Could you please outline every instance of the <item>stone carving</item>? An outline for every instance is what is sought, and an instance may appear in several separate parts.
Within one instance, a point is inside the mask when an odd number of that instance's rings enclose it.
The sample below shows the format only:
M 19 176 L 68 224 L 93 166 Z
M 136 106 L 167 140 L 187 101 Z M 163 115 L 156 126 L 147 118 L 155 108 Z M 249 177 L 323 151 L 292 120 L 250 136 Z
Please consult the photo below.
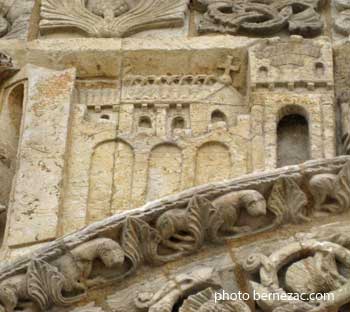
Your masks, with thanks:
M 296 223 L 301 222 L 305 222 L 310 221 L 306 216 L 305 208 L 308 202 L 306 194 L 302 191 L 300 187 L 293 179 L 287 178 L 283 178 L 274 184 L 268 203 L 268 208 L 275 214 L 276 218 L 273 226 L 277 226 L 283 223 L 288 222 Z
M 122 238 L 122 245 L 125 252 L 126 257 L 131 260 L 132 266 L 131 271 L 135 270 L 143 261 L 153 264 L 156 264 L 163 261 L 158 256 L 157 250 L 161 239 L 160 234 L 147 223 L 137 218 L 128 218 L 125 222 L 123 227 Z
M 11 2 L 11 6 L 8 8 L 8 4 L 0 3 L 0 10 L 1 13 L 0 18 L 0 37 L 3 37 L 5 39 L 27 39 L 29 27 L 30 18 L 32 14 L 32 10 L 34 5 L 35 0 L 16 0 Z
M 19 70 L 14 66 L 12 58 L 8 55 L 2 52 L 0 52 L 0 81 L 1 81 L 16 73 Z
M 41 311 L 46 311 L 49 306 L 56 305 L 62 306 L 69 305 L 80 300 L 85 294 L 86 289 L 106 281 L 101 276 L 91 280 L 90 277 L 94 260 L 99 259 L 109 268 L 119 268 L 124 262 L 124 253 L 119 244 L 112 240 L 103 238 L 93 240 L 74 249 L 53 262 L 51 265 L 41 260 L 34 259 L 30 264 L 26 274 L 17 275 L 0 284 L 0 301 L 8 312 L 14 311 L 18 304 L 24 301 L 31 300 L 37 304 Z M 73 293 L 80 292 L 80 295 L 68 297 L 63 297 L 63 291 L 66 293 Z
M 247 191 L 233 192 L 225 195 L 213 201 L 214 208 L 212 211 L 209 221 L 210 226 L 209 233 L 210 239 L 214 241 L 220 241 L 224 235 L 231 235 L 250 232 L 254 231 L 248 226 L 238 226 L 236 225 L 239 219 L 242 209 L 245 209 L 251 217 L 265 216 L 267 214 L 266 201 L 262 195 L 258 192 L 253 190 L 245 190 Z
M 186 0 L 175 1 L 173 0 L 139 0 L 135 6 L 128 5 L 130 1 L 88 1 L 87 7 L 84 0 L 64 0 L 59 2 L 52 0 L 42 0 L 41 15 L 42 19 L 40 23 L 41 29 L 74 28 L 81 30 L 91 37 L 125 37 L 144 30 L 163 27 L 174 27 L 183 25 L 184 13 L 187 4 Z
M 215 293 L 212 288 L 208 288 L 194 295 L 188 297 L 184 302 L 182 306 L 178 312 L 198 312 L 196 311 L 205 312 L 252 312 L 249 308 L 245 303 L 236 301 L 235 302 L 231 301 L 225 302 L 226 301 L 220 302 L 215 302 Z
M 196 100 L 205 100 L 218 93 L 226 86 L 228 87 L 232 86 L 233 80 L 232 78 L 233 74 L 239 72 L 241 67 L 239 60 L 228 54 L 225 62 L 219 64 L 217 68 L 221 73 L 190 75 L 151 75 L 147 76 L 137 75 L 127 75 L 124 79 L 122 96 L 125 101 L 134 100 L 151 101 L 162 101 L 167 102 L 177 100 L 183 102 L 192 102 Z
M 53 263 L 65 277 L 66 281 L 66 290 L 84 290 L 106 281 L 101 277 L 91 279 L 91 276 L 93 263 L 96 259 L 100 259 L 107 268 L 114 268 L 118 269 L 124 263 L 125 257 L 124 251 L 118 243 L 110 239 L 104 238 L 98 238 L 100 239 L 95 239 L 75 248 L 70 252 L 53 262 Z
M 324 211 L 334 213 L 340 213 L 348 209 L 349 209 L 349 201 L 350 189 L 349 185 L 350 177 L 350 167 L 347 163 L 341 171 L 340 171 L 338 175 L 332 174 L 324 174 L 316 175 L 310 179 L 310 190 L 314 198 L 315 202 L 315 209 L 318 211 Z
M 175 209 L 164 213 L 158 218 L 156 226 L 162 238 L 162 244 L 171 249 L 178 251 L 189 251 L 198 249 L 203 243 L 207 226 L 210 206 L 212 204 L 203 198 L 194 197 L 189 203 L 186 210 L 180 209 Z M 174 238 L 177 242 L 173 242 Z M 188 234 L 181 234 L 186 233 Z
M 344 0 L 336 0 L 334 1 L 336 9 L 337 10 L 339 14 L 337 16 L 334 20 L 334 27 L 337 32 L 341 34 L 346 36 L 350 34 L 350 4 L 348 1 Z
M 322 242 L 312 239 L 306 239 L 299 242 L 291 243 L 284 247 L 274 252 L 268 257 L 262 254 L 253 254 L 244 262 L 244 269 L 251 273 L 259 272 L 259 281 L 251 280 L 251 286 L 258 294 L 269 293 L 279 293 L 281 299 L 283 294 L 287 297 L 287 291 L 308 295 L 315 293 L 330 293 L 334 294 L 334 300 L 320 300 L 301 301 L 291 298 L 288 300 L 277 300 L 277 296 L 270 300 L 261 299 L 257 303 L 263 311 L 314 311 L 331 311 L 350 301 L 350 293 L 348 287 L 349 280 L 339 270 L 340 265 L 348 269 L 350 265 L 349 259 L 350 251 L 342 246 L 331 242 Z M 282 280 L 285 280 L 285 289 L 282 288 Z M 285 268 L 285 273 L 280 272 L 282 268 Z
M 235 2 L 231 0 L 218 1 L 210 0 L 197 0 L 196 6 L 199 10 L 204 11 L 204 15 L 201 20 L 198 26 L 199 33 L 216 32 L 235 34 L 241 34 L 248 33 L 258 35 L 263 35 L 277 33 L 287 27 L 291 34 L 299 34 L 305 36 L 314 36 L 320 34 L 323 28 L 323 23 L 320 16 L 317 12 L 320 0 L 290 0 L 278 1 L 260 2 L 248 0 Z M 296 12 L 292 8 L 296 6 L 301 9 Z
M 43 261 L 33 260 L 29 266 L 27 274 L 23 274 L 15 276 L 0 284 L 0 301 L 6 312 L 12 312 L 17 306 L 22 304 L 31 300 L 39 307 L 41 311 L 44 311 L 53 304 L 62 306 L 71 304 L 81 299 L 84 294 L 68 297 L 63 297 L 63 291 L 71 291 L 70 287 L 67 288 L 67 281 L 63 274 L 59 272 L 57 268 Z
M 152 293 L 146 292 L 138 294 L 135 300 L 135 304 L 137 308 L 142 310 L 146 309 L 150 312 L 169 312 L 173 311 L 173 308 L 179 299 L 192 289 L 197 289 L 206 285 L 214 284 L 213 280 L 212 282 L 213 269 L 207 267 L 203 267 L 195 270 L 195 271 L 188 274 L 183 274 L 176 276 L 168 281 L 157 293 Z
M 86 294 L 87 289 L 122 280 L 131 274 L 143 264 L 158 265 L 172 261 L 199 250 L 207 242 L 221 242 L 225 239 L 237 238 L 242 229 L 245 235 L 267 230 L 291 222 L 308 222 L 305 211 L 308 203 L 306 196 L 299 186 L 301 176 L 305 180 L 322 180 L 322 175 L 331 171 L 337 178 L 337 199 L 343 208 L 349 199 L 347 178 L 350 164 L 345 157 L 333 162 L 305 164 L 301 173 L 297 167 L 290 167 L 281 177 L 280 173 L 260 178 L 258 185 L 256 179 L 238 180 L 241 184 L 214 184 L 212 188 L 202 187 L 167 202 L 163 200 L 154 206 L 128 213 L 126 217 L 112 218 L 87 228 L 82 231 L 48 246 L 30 262 L 26 259 L 17 261 L 16 266 L 0 269 L 0 303 L 9 311 L 28 303 L 35 304 L 41 312 L 51 305 L 67 305 Z M 342 288 L 345 281 L 335 264 L 340 262 L 347 267 L 349 258 L 345 247 L 338 245 L 341 240 L 334 237 L 334 243 L 319 244 L 316 239 L 286 247 L 270 257 L 263 255 L 250 257 L 245 265 L 249 272 L 260 270 L 261 279 L 259 283 L 252 281 L 253 288 L 261 292 L 272 286 L 279 290 L 278 272 L 285 260 L 298 262 L 286 270 L 288 288 L 298 290 L 306 287 L 317 289 L 327 281 L 328 289 Z M 172 303 L 180 295 L 171 285 L 157 294 L 148 297 L 144 294 L 139 298 L 146 306 L 156 305 L 164 300 Z M 238 228 L 237 221 L 244 208 L 250 219 L 256 219 L 258 215 L 266 218 L 268 211 L 275 216 L 275 221 L 266 219 L 266 225 L 259 225 L 258 229 Z M 317 279 L 303 273 L 305 266 L 311 266 L 317 275 Z M 249 189 L 249 185 L 257 187 L 264 182 L 263 192 Z M 103 266 L 96 273 L 93 266 L 97 262 L 102 262 Z M 239 311 L 240 307 L 222 307 L 218 308 Z M 106 233 L 115 233 L 114 239 L 105 238 Z M 302 281 L 290 278 L 295 275 L 304 276 Z M 298 303 L 297 307 L 304 306 L 310 309 L 310 304 Z M 310 257 L 306 260 L 300 259 L 301 254 Z M 319 274 L 327 266 L 327 274 Z M 286 308 L 277 304 L 276 308 L 281 309 Z M 264 197 L 269 197 L 267 205 Z M 350 240 L 343 238 L 344 244 Z M 177 282 L 185 281 L 185 277 Z

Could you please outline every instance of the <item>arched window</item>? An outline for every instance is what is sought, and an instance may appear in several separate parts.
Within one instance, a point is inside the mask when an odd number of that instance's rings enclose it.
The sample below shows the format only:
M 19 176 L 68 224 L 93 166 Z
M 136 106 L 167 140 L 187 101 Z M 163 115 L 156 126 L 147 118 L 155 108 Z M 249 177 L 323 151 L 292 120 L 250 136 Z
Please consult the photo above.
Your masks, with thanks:
M 23 104 L 24 94 L 24 85 L 20 84 L 11 91 L 8 98 L 8 108 L 9 112 L 10 122 L 17 136 L 19 135 L 21 123 L 22 115 Z
M 100 118 L 106 120 L 110 120 L 110 116 L 108 114 L 104 114 L 100 116 Z
M 140 116 L 139 123 L 139 127 L 142 128 L 152 128 L 152 122 L 150 118 L 151 117 L 146 116 L 142 116 L 141 118 Z
M 280 167 L 302 163 L 310 159 L 310 149 L 309 128 L 308 121 L 302 114 L 293 113 L 283 117 L 278 123 L 277 132 L 277 166 Z
M 258 75 L 259 73 L 259 78 L 267 78 L 268 74 L 268 68 L 264 66 L 261 66 L 259 69 Z
M 318 61 L 315 65 L 315 71 L 317 75 L 324 75 L 325 71 L 325 67 L 323 63 L 319 62 Z
M 177 117 L 175 117 L 172 122 L 172 129 L 184 129 L 185 127 L 185 121 L 183 117 L 179 116 Z
M 226 122 L 227 120 L 226 116 L 223 112 L 219 110 L 216 110 L 212 112 L 211 119 L 211 123 Z

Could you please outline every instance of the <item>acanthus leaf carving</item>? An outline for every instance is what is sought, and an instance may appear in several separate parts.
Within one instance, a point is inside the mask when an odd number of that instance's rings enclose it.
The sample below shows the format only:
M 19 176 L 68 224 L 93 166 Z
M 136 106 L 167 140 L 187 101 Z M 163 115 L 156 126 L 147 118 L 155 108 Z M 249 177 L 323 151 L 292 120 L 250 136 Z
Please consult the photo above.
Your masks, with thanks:
M 66 279 L 63 274 L 58 271 L 58 269 L 43 261 L 34 259 L 28 268 L 27 277 L 27 283 L 28 293 L 29 297 L 33 299 L 39 306 L 44 311 L 48 309 L 52 304 L 62 306 L 70 305 L 82 299 L 86 295 L 84 292 L 83 294 L 70 297 L 64 297 L 62 293 L 65 287 Z
M 149 224 L 139 219 L 135 218 L 128 218 L 125 222 L 123 228 L 121 242 L 122 240 L 122 246 L 125 253 L 126 258 L 130 259 L 132 266 L 131 270 L 135 270 L 139 265 L 145 261 L 149 263 L 155 264 L 161 262 L 158 256 L 158 247 L 160 240 L 160 236 L 156 230 L 149 226 Z
M 156 28 L 182 26 L 184 18 L 184 12 L 187 4 L 187 0 L 140 0 L 135 6 L 131 8 L 125 3 L 115 8 L 112 2 L 106 2 L 102 8 L 97 7 L 93 11 L 101 13 L 97 16 L 87 8 L 84 0 L 64 0 L 59 2 L 52 0 L 45 0 L 42 2 L 41 15 L 42 19 L 40 25 L 41 29 L 67 28 L 72 27 L 82 30 L 88 35 L 94 37 L 125 37 L 141 31 Z
M 302 191 L 300 187 L 293 179 L 289 178 L 282 178 L 274 184 L 271 194 L 269 198 L 268 203 L 269 210 L 273 212 L 276 218 L 274 222 L 274 226 L 277 226 L 285 222 L 297 223 L 301 221 L 309 221 L 305 213 L 305 209 L 308 202 L 306 194 Z

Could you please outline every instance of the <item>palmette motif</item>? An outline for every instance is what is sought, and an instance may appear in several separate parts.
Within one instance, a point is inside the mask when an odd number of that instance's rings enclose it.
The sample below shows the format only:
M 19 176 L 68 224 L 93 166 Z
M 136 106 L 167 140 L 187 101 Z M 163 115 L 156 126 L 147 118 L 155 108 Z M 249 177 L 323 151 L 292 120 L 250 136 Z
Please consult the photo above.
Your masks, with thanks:
M 130 7 L 126 1 L 91 1 L 87 7 L 85 0 L 63 0 L 61 1 L 49 0 L 42 1 L 41 14 L 42 19 L 40 23 L 40 29 L 72 28 L 71 27 L 81 30 L 91 37 L 103 37 L 107 38 L 112 37 L 125 37 L 141 31 L 157 28 L 182 26 L 183 22 L 185 9 L 187 5 L 187 0 L 140 0 L 134 7 Z

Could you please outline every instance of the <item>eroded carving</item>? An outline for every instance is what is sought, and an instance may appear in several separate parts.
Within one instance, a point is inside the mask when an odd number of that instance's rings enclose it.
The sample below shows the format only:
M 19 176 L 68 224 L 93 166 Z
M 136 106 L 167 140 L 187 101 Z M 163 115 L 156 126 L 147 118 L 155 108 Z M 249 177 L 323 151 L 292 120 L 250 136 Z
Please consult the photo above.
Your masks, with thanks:
M 337 308 L 350 301 L 349 284 L 349 279 L 340 271 L 339 266 L 349 269 L 350 265 L 349 259 L 350 251 L 342 246 L 334 243 L 324 241 L 322 242 L 311 239 L 304 239 L 303 241 L 291 243 L 268 256 L 261 254 L 253 254 L 244 262 L 244 267 L 249 273 L 259 272 L 259 282 L 252 277 L 251 280 L 251 286 L 257 293 L 262 294 L 275 293 L 281 295 L 263 299 L 257 301 L 258 306 L 264 311 L 271 311 L 275 312 L 288 311 L 313 311 L 311 312 L 332 311 Z M 312 294 L 333 293 L 333 297 L 324 297 L 324 300 L 312 298 L 313 300 L 307 301 L 303 301 L 293 298 L 287 300 L 281 299 L 283 294 L 287 299 L 287 292 L 294 292 L 307 296 Z M 283 289 L 283 284 L 285 284 L 285 289 Z
M 130 6 L 128 1 L 89 1 L 87 7 L 84 0 L 64 0 L 59 2 L 51 0 L 42 1 L 40 26 L 42 30 L 47 29 L 68 28 L 72 27 L 81 30 L 91 37 L 125 37 L 141 31 L 156 28 L 182 26 L 184 19 L 184 12 L 187 4 L 186 0 L 175 1 L 173 0 L 139 0 L 135 6 Z
M 336 9 L 338 12 L 338 14 L 334 20 L 334 29 L 339 33 L 346 36 L 350 34 L 350 5 L 348 1 L 342 0 L 335 0 L 334 2 Z
M 251 217 L 265 216 L 267 213 L 266 200 L 259 192 L 252 190 L 246 190 L 248 191 L 233 192 L 223 196 L 213 201 L 214 208 L 212 210 L 209 222 L 210 225 L 209 234 L 210 239 L 214 241 L 221 241 L 224 237 L 242 233 L 253 232 L 253 229 L 248 226 L 237 226 L 241 212 L 244 208 Z
M 50 306 L 55 305 L 61 306 L 70 305 L 85 296 L 88 288 L 102 283 L 106 281 L 103 277 L 91 278 L 93 262 L 99 258 L 107 268 L 111 268 L 118 269 L 124 262 L 124 252 L 118 243 L 110 239 L 104 238 L 99 238 L 86 243 L 72 250 L 50 264 L 44 261 L 35 259 L 31 262 L 26 273 L 14 276 L 0 284 L 0 302 L 4 307 L 6 312 L 12 312 L 17 306 L 29 301 L 32 301 L 39 307 L 40 311 L 46 311 Z M 69 297 L 64 296 L 63 292 L 73 294 Z
M 237 301 L 229 301 L 215 302 L 215 292 L 212 288 L 208 288 L 194 295 L 190 296 L 184 302 L 179 311 L 182 312 L 195 312 L 199 311 L 212 312 L 252 312 L 249 308 L 245 303 Z
M 115 222 L 113 218 L 97 227 L 87 228 L 81 235 L 78 243 L 69 248 L 75 240 L 53 245 L 54 249 L 47 248 L 43 254 L 38 253 L 32 262 L 20 261 L 17 266 L 9 271 L 3 270 L 0 288 L 0 301 L 6 311 L 12 311 L 17 307 L 33 304 L 42 312 L 52 305 L 63 306 L 77 300 L 86 294 L 87 289 L 124 279 L 145 263 L 152 265 L 158 265 L 172 261 L 199 250 L 206 242 L 220 242 L 226 239 L 235 239 L 243 229 L 244 235 L 268 230 L 274 227 L 291 222 L 307 222 L 312 215 L 312 211 L 306 212 L 308 201 L 299 184 L 301 180 L 306 185 L 322 185 L 324 172 L 332 172 L 336 177 L 336 198 L 342 207 L 346 209 L 349 198 L 348 184 L 348 173 L 350 165 L 345 158 L 332 166 L 323 167 L 317 162 L 317 169 L 308 169 L 307 174 L 296 170 L 292 175 L 280 174 L 264 179 L 265 186 L 261 192 L 249 188 L 250 183 L 244 182 L 243 187 L 226 185 L 222 190 L 222 184 L 213 190 L 206 188 L 201 193 L 193 192 L 190 197 L 178 198 L 168 203 L 164 201 L 156 208 L 140 210 L 135 216 L 131 211 L 126 218 L 120 218 Z M 341 238 L 336 236 L 332 237 L 333 243 L 312 239 L 292 244 L 268 256 L 260 254 L 250 257 L 244 267 L 250 272 L 261 272 L 259 281 L 252 280 L 252 286 L 258 292 L 275 291 L 286 292 L 280 287 L 279 270 L 287 264 L 292 264 L 285 271 L 287 288 L 294 290 L 324 290 L 336 292 L 341 288 L 343 293 L 347 283 L 346 278 L 338 268 L 338 263 L 350 268 L 350 253 L 344 246 L 349 245 L 350 235 L 343 232 Z M 171 285 L 156 295 L 148 296 L 144 294 L 139 298 L 140 302 L 150 307 L 164 301 L 172 304 L 181 294 Z M 300 302 L 286 305 L 274 302 L 268 311 L 294 311 L 315 308 L 308 303 Z M 238 222 L 243 211 L 247 212 L 248 219 L 265 218 L 257 229 L 239 228 L 243 224 Z M 114 239 L 102 237 L 107 233 L 114 233 Z M 98 262 L 101 266 L 96 273 L 93 269 Z M 312 274 L 304 273 L 307 267 L 311 267 Z M 221 306 L 218 309 L 229 309 L 233 308 Z M 337 294 L 339 303 L 342 293 Z M 254 179 L 254 188 L 259 188 Z M 240 311 L 238 305 L 233 311 Z M 312 179 L 321 183 L 311 183 Z M 314 196 L 318 196 L 316 192 L 311 192 Z M 294 276 L 302 276 L 301 280 Z M 269 198 L 267 206 L 265 199 Z
M 104 238 L 100 238 L 88 242 L 74 249 L 54 262 L 53 263 L 66 278 L 66 290 L 85 290 L 89 287 L 92 287 L 105 281 L 101 276 L 93 279 L 91 277 L 92 269 L 94 261 L 98 259 L 108 268 L 113 268 L 118 269 L 124 264 L 125 258 L 125 253 L 118 243 L 110 239 Z
M 317 10 L 321 2 L 317 0 L 310 1 L 306 0 L 291 0 L 263 2 L 251 1 L 241 1 L 235 2 L 231 0 L 219 1 L 208 0 L 210 1 L 197 0 L 197 8 L 205 12 L 198 26 L 199 33 L 216 32 L 227 33 L 231 34 L 248 33 L 259 35 L 263 35 L 277 33 L 286 27 L 291 34 L 300 34 L 304 36 L 312 36 L 320 34 L 323 28 L 323 22 Z M 296 6 L 300 9 L 297 11 L 293 10 Z
M 7 78 L 12 75 L 16 73 L 19 70 L 14 66 L 12 58 L 8 55 L 2 52 L 0 52 L 0 81 Z
M 215 284 L 212 279 L 213 273 L 213 269 L 207 267 L 203 267 L 196 270 L 188 274 L 183 274 L 176 276 L 171 279 L 156 293 L 152 293 L 146 292 L 138 294 L 135 300 L 135 304 L 137 308 L 142 310 L 146 309 L 150 312 L 171 312 L 174 306 L 180 298 L 184 296 L 188 292 L 192 289 L 197 289 L 201 287 L 207 287 L 211 284 Z
M 311 178 L 310 183 L 310 190 L 313 195 L 315 203 L 315 209 L 318 211 L 323 211 L 333 213 L 340 213 L 348 209 L 349 209 L 350 191 L 349 183 L 350 181 L 350 167 L 347 163 L 341 171 L 340 171 L 338 175 L 334 174 L 323 174 L 317 175 Z
M 300 187 L 293 179 L 287 178 L 283 178 L 274 184 L 268 203 L 269 210 L 270 210 L 275 214 L 276 218 L 274 222 L 274 226 L 277 226 L 281 224 L 291 222 L 291 223 L 306 222 L 310 220 L 306 215 L 306 206 L 308 202 L 306 194 L 302 191 Z
M 10 7 L 2 2 L 0 5 L 0 37 L 7 39 L 27 39 L 28 32 L 29 28 L 29 24 L 32 11 L 34 4 L 34 0 L 25 0 L 21 1 L 12 1 Z

